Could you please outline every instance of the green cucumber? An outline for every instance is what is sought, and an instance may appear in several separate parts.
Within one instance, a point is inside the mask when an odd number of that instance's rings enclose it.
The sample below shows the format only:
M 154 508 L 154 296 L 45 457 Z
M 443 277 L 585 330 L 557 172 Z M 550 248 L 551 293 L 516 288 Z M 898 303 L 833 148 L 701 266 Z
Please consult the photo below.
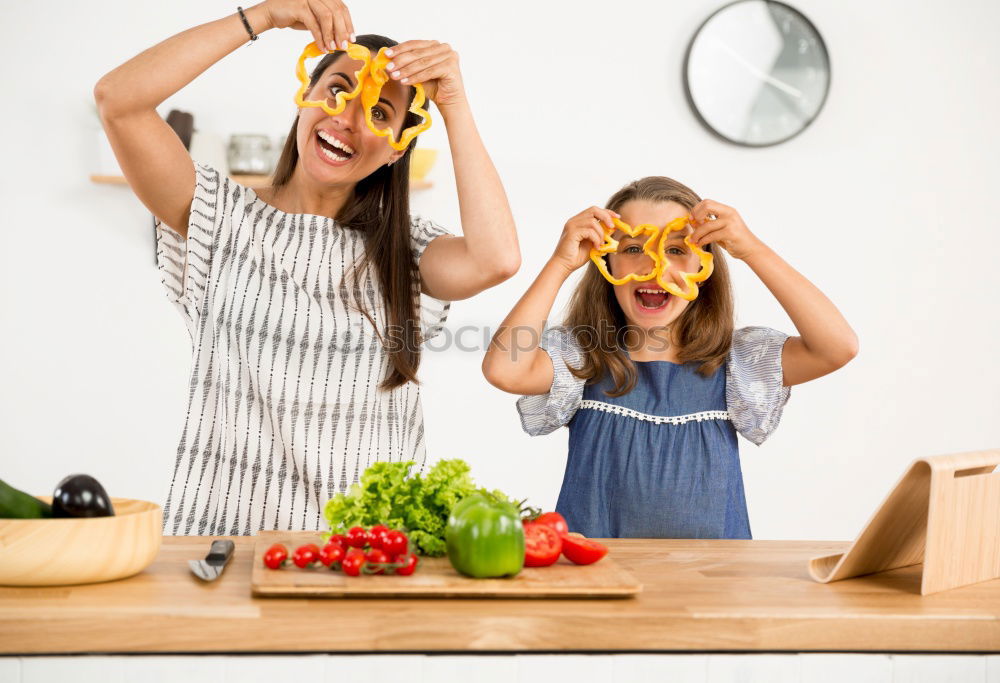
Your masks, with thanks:
M 0 480 L 0 518 L 9 518 L 32 519 L 52 517 L 52 509 L 50 505 L 35 497 L 12 487 Z

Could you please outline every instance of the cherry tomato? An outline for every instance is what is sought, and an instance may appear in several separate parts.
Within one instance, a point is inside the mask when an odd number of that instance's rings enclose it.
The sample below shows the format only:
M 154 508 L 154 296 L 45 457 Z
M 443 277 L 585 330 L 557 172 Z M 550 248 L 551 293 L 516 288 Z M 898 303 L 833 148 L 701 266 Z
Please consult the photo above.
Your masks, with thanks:
M 343 547 L 337 543 L 332 542 L 325 545 L 319 552 L 319 560 L 324 566 L 329 567 L 336 563 L 342 562 L 345 556 L 345 551 Z
M 564 517 L 559 512 L 547 512 L 540 515 L 533 521 L 537 523 L 546 525 L 551 527 L 560 535 L 568 533 L 569 531 L 568 525 Z
M 345 574 L 349 576 L 359 576 L 366 562 L 364 553 L 358 553 L 348 552 L 348 553 L 342 562 L 342 568 Z
M 394 573 L 401 576 L 408 576 L 413 574 L 418 564 L 418 556 L 412 553 L 408 553 L 405 557 L 397 557 L 393 559 L 394 563 L 402 563 L 402 566 L 395 568 Z
M 363 527 L 355 526 L 348 530 L 346 537 L 347 544 L 352 547 L 357 548 L 363 548 L 368 541 L 368 532 Z
M 403 532 L 396 530 L 391 530 L 386 533 L 382 540 L 381 549 L 391 556 L 403 555 L 407 554 L 408 548 L 408 538 Z
M 368 531 L 367 542 L 370 547 L 374 549 L 381 549 L 384 537 L 390 530 L 384 525 L 379 524 L 374 526 Z
M 288 557 L 288 552 L 286 547 L 282 544 L 274 544 L 266 551 L 263 557 L 264 565 L 270 569 L 280 569 Z
M 320 549 L 314 544 L 306 544 L 296 549 L 292 558 L 295 565 L 302 569 L 319 560 Z
M 390 558 L 381 548 L 374 548 L 365 554 L 366 564 L 373 565 L 378 565 L 385 564 L 390 562 Z M 385 567 L 380 567 L 376 568 L 372 566 L 372 573 L 379 574 L 385 574 Z
M 350 547 L 345 536 L 341 534 L 332 534 L 326 544 L 337 544 L 346 551 Z
M 524 524 L 525 544 L 525 567 L 542 567 L 554 564 L 558 559 L 563 547 L 563 543 L 558 533 L 548 525 L 536 522 L 528 522 Z
M 579 565 L 587 565 L 596 562 L 605 556 L 608 552 L 608 548 L 599 542 L 589 539 L 579 535 L 567 534 L 562 537 L 562 553 L 572 562 Z

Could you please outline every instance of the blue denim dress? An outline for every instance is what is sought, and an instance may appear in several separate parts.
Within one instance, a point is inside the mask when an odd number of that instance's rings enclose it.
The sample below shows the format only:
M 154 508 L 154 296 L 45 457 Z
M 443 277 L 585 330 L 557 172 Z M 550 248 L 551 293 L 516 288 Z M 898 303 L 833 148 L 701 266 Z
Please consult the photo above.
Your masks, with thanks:
M 553 360 L 554 378 L 549 394 L 523 397 L 517 402 L 524 429 L 531 435 L 548 433 L 565 424 L 569 429 L 569 454 L 556 510 L 565 516 L 571 529 L 590 537 L 695 538 L 751 539 L 737 440 L 737 431 L 758 445 L 776 428 L 790 389 L 782 386 L 781 353 L 787 334 L 759 327 L 737 329 L 726 365 L 707 378 L 697 373 L 697 363 L 678 364 L 661 361 L 636 362 L 637 386 L 622 397 L 609 397 L 604 392 L 614 387 L 610 378 L 588 385 L 568 372 L 567 363 L 578 368 L 582 355 L 571 333 L 559 327 L 547 332 L 541 343 Z

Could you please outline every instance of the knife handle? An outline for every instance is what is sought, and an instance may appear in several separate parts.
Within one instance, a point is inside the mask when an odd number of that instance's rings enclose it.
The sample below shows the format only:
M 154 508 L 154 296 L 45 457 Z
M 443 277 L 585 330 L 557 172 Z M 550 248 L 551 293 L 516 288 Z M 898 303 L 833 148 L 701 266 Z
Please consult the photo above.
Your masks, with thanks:
M 227 562 L 234 551 L 235 546 L 233 542 L 228 540 L 217 540 L 212 543 L 209 554 L 204 559 L 209 562 Z

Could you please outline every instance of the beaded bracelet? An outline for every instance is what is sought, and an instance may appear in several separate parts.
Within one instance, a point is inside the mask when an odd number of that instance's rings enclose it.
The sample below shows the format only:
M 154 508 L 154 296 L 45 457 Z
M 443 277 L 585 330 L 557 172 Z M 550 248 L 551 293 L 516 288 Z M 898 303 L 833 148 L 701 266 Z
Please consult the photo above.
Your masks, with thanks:
M 251 43 L 259 38 L 254 32 L 250 25 L 250 24 L 245 15 L 242 7 L 238 7 L 237 9 L 240 17 L 250 37 Z

